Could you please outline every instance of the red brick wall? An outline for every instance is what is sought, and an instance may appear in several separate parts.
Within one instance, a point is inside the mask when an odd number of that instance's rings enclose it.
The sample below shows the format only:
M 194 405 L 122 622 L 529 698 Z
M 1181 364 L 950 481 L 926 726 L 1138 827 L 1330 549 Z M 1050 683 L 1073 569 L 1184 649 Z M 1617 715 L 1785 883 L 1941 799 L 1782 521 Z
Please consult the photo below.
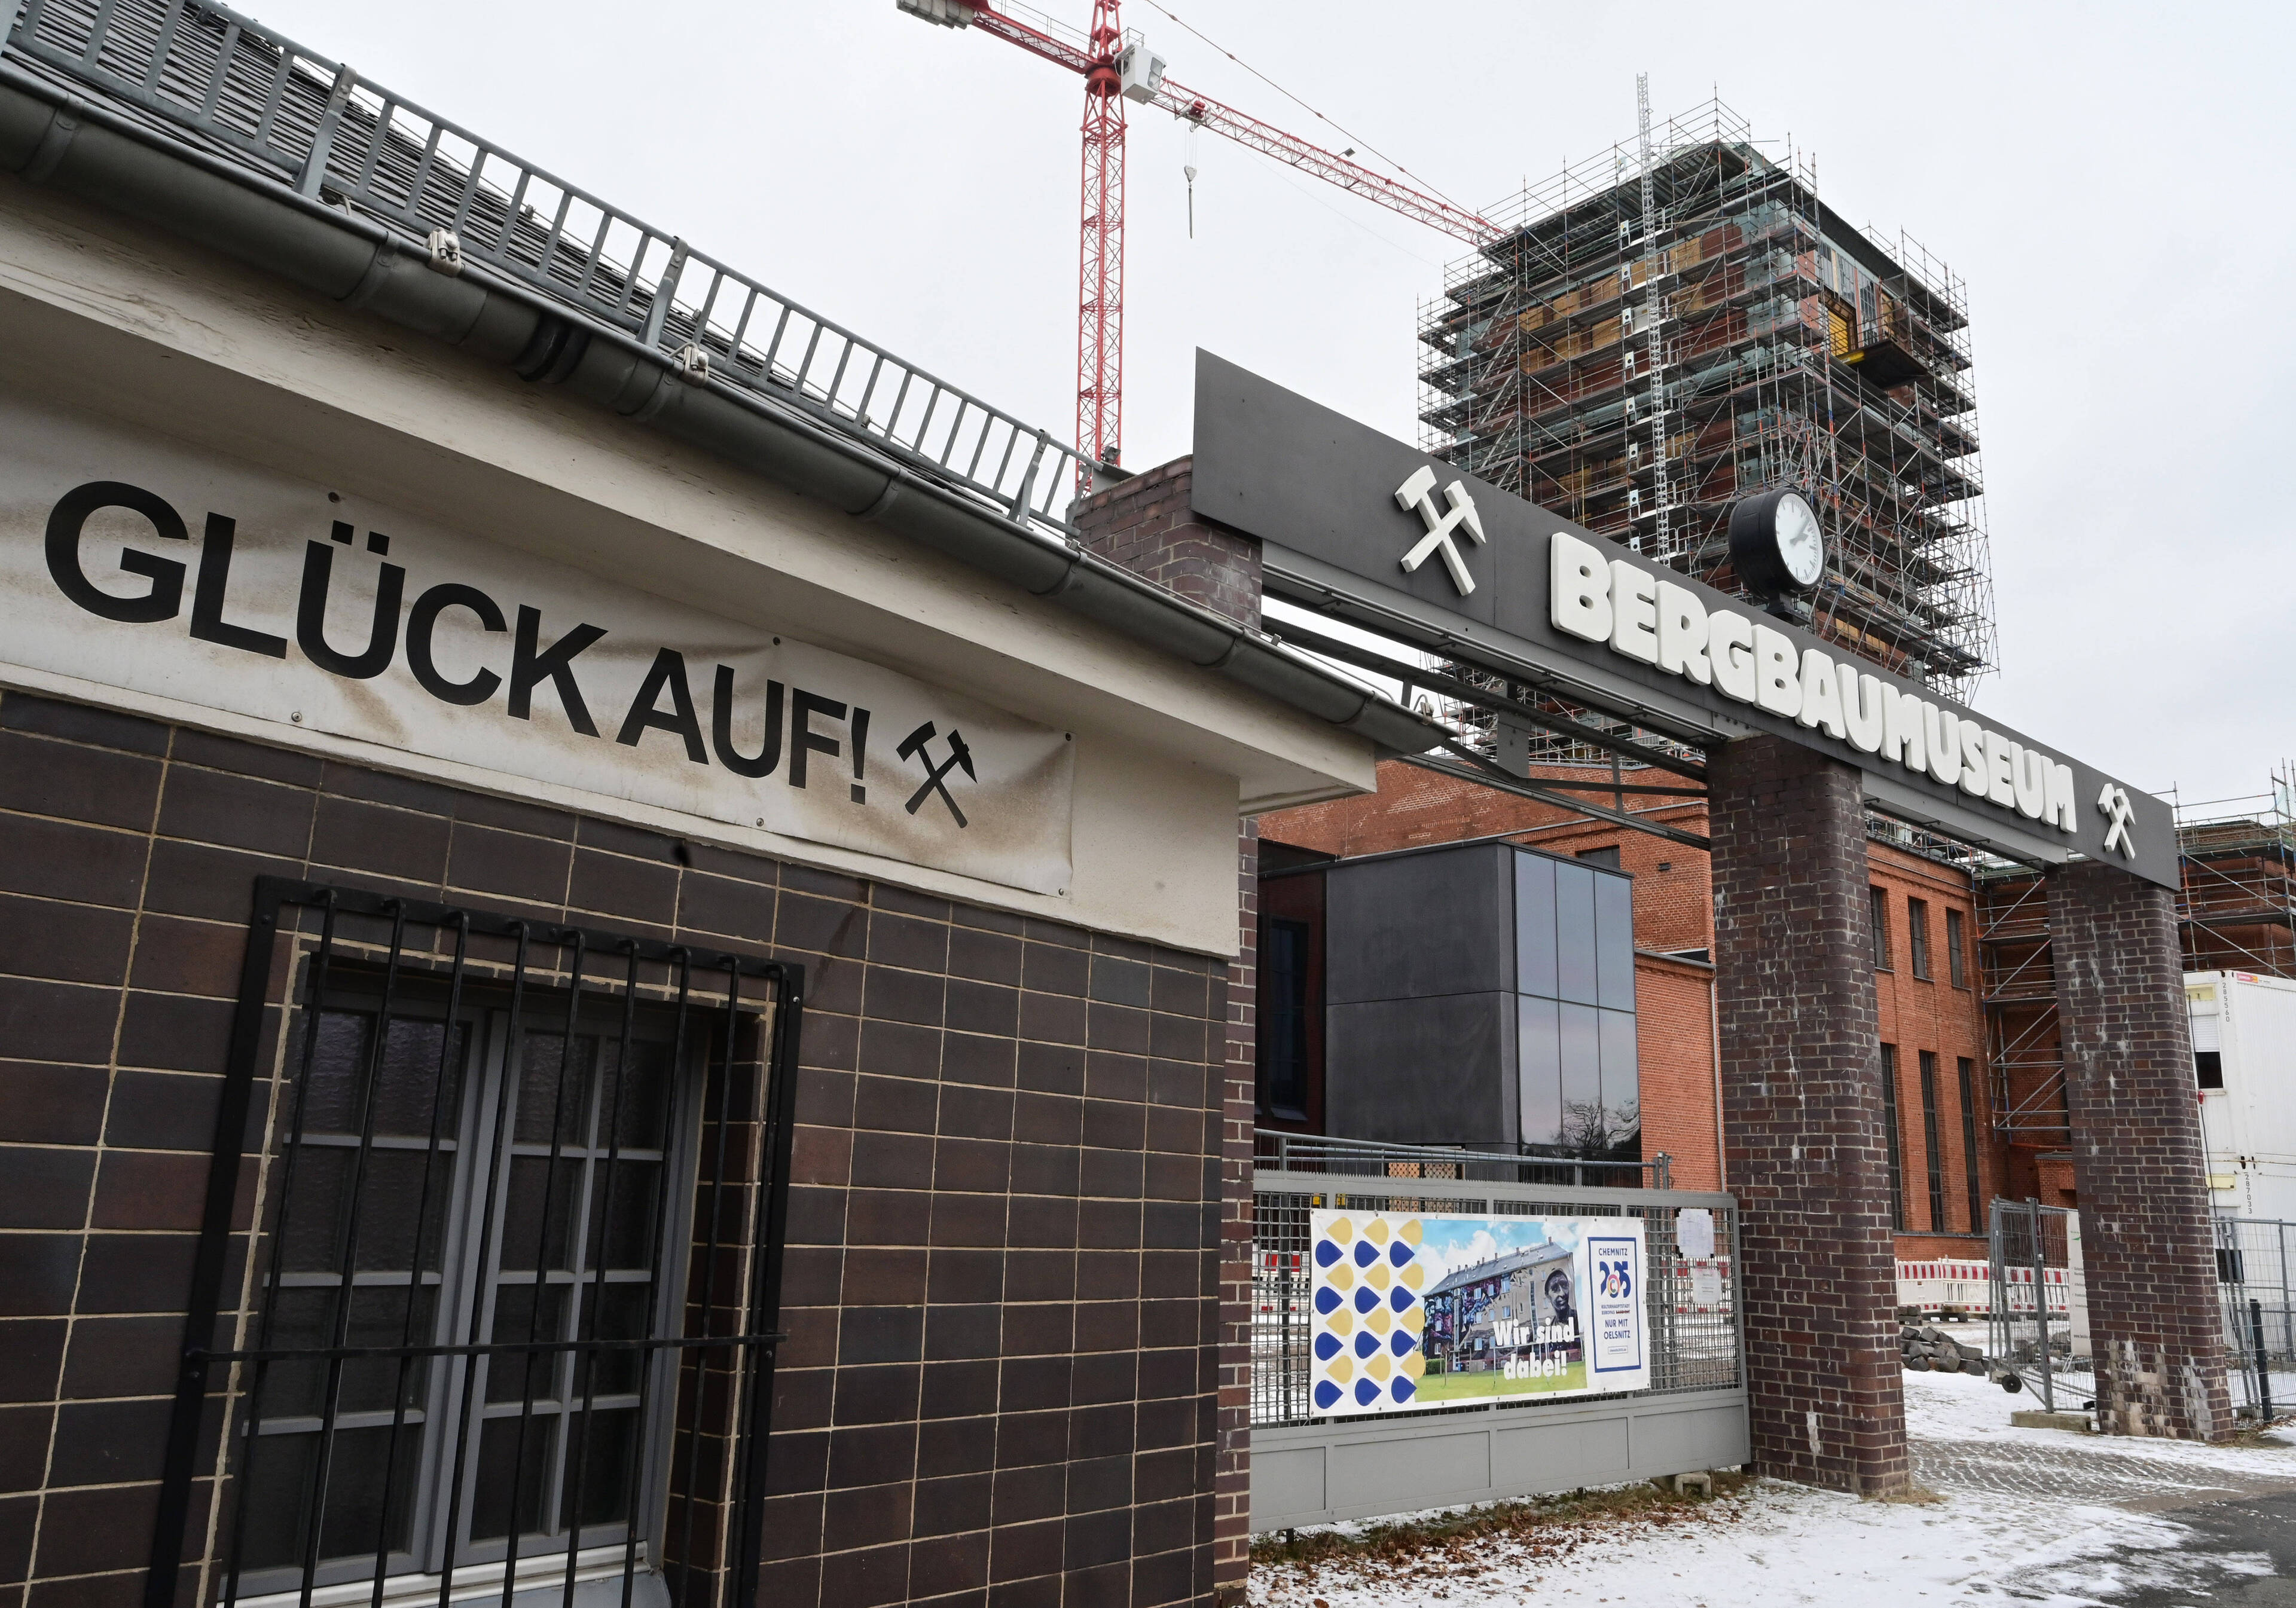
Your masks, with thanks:
M 1664 1151 L 1671 1159 L 1671 1180 L 1678 1188 L 1717 1189 L 1724 1186 L 1712 1027 L 1714 973 L 1710 966 L 1643 954 L 1636 961 L 1637 1034 L 1644 1160 Z
M 1869 886 L 1883 888 L 1888 908 L 1889 968 L 1874 974 L 1881 1042 L 1896 1046 L 1905 1234 L 1981 1234 L 1996 1185 L 1981 1005 L 1974 987 L 1979 976 L 1973 952 L 1964 954 L 1964 987 L 1953 987 L 1946 937 L 1948 909 L 1961 910 L 1965 947 L 1973 951 L 1975 929 L 1973 887 L 1966 874 L 1870 840 L 1866 847 Z M 1920 1052 L 1924 1049 L 1937 1056 L 1937 1110 L 1945 1210 L 1942 1220 L 1932 1220 L 1928 1183 L 1929 1160 L 1921 1089 Z M 1971 1059 L 1979 1139 L 1980 1220 L 1972 1225 L 1967 1204 L 1967 1168 L 1957 1072 L 1959 1057 Z M 1913 970 L 1908 899 L 1928 904 L 1930 978 L 1917 978 Z M 1909 1258 L 1916 1253 L 1901 1242 L 1898 1254 Z M 1970 1254 L 1969 1245 L 1951 1253 Z
M 2217 1441 L 2232 1433 L 2199 1111 L 2193 1094 L 2192 1052 L 2173 895 L 2109 864 L 2081 861 L 2049 874 L 2049 910 L 2081 1215 L 2087 1294 L 2097 1356 L 2098 1424 L 2112 1433 Z
M 1869 1496 L 1903 1490 L 1911 1472 L 1906 1446 L 1874 997 L 1867 946 L 1868 904 L 1862 790 L 1857 771 L 1777 737 L 1734 740 L 1710 756 L 1724 1114 L 1730 1187 L 1742 1204 L 1741 1281 L 1752 1446 L 1759 1472 Z

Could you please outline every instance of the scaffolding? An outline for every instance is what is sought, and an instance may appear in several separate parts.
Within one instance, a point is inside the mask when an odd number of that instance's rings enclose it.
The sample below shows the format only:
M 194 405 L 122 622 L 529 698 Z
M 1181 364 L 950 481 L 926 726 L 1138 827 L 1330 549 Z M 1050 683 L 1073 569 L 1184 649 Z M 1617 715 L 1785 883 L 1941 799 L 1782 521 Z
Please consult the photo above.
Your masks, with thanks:
M 2183 869 L 2178 911 L 2186 971 L 2248 971 L 2296 978 L 2296 766 L 2284 761 L 2274 772 L 2267 794 L 2177 805 L 2177 831 Z
M 2177 909 L 2184 971 L 2244 971 L 2296 979 L 2296 765 L 2284 762 L 2275 769 L 2267 793 L 2186 804 L 2172 794 L 2180 862 Z M 2012 1174 L 2023 1173 L 2042 1154 L 2069 1147 L 2070 1136 L 2045 879 L 2030 868 L 1996 862 L 1976 869 L 1979 936 L 1995 1132 L 2012 1152 Z
M 1992 601 L 1963 282 L 1905 236 L 1888 248 L 1824 206 L 1807 156 L 1764 154 L 1742 119 L 1718 101 L 1658 126 L 1644 118 L 1634 146 L 1618 145 L 1488 212 L 1508 233 L 1447 271 L 1443 295 L 1420 306 L 1422 445 L 1460 467 L 1699 578 L 1734 592 L 1726 532 L 1730 505 L 1760 489 L 1788 485 L 1809 497 L 1828 533 L 1834 559 L 1813 606 L 1813 627 L 1846 650 L 1963 698 L 1994 661 Z

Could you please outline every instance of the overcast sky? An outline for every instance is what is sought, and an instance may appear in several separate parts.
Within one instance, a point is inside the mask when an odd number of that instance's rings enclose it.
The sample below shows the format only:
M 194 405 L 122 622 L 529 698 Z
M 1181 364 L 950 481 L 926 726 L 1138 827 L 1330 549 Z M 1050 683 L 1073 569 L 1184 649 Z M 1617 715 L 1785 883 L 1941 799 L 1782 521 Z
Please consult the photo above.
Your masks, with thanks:
M 1979 706 L 2143 786 L 2199 799 L 2263 792 L 2273 763 L 2296 754 L 2290 689 L 2295 616 L 2296 147 L 2282 79 L 2296 52 L 2292 8 L 1890 4 L 1792 15 L 1711 4 L 1578 7 L 1395 0 L 1176 0 L 1178 15 L 1314 107 L 1458 201 L 1481 208 L 1635 134 L 1635 73 L 1647 70 L 1660 118 L 1718 94 L 1758 135 L 1816 154 L 1824 197 L 1845 216 L 1913 234 L 1967 280 L 2001 647 Z M 926 26 L 884 0 L 396 1 L 269 0 L 263 20 L 1060 435 L 1072 429 L 1079 81 L 994 38 Z M 1146 467 L 1188 450 L 1193 350 L 1201 345 L 1401 437 L 1414 439 L 1415 315 L 1463 246 L 1210 136 L 1198 136 L 1194 240 L 1187 236 L 1182 127 L 1135 108 L 1130 141 L 1126 463 Z M 1173 78 L 1310 138 L 1324 127 L 1142 0 L 1128 0 L 1124 20 L 1169 61 Z M 1044 9 L 1081 26 L 1087 0 L 1045 0 Z

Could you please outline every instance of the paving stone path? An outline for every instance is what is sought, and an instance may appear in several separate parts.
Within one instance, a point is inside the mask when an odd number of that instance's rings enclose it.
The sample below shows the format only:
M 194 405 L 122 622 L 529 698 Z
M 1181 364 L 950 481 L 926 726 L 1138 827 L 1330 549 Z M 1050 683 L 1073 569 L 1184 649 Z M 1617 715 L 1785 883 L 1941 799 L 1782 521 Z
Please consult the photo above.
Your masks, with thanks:
M 1975 1492 L 2111 1505 L 2151 1511 L 2296 1490 L 2296 1480 L 2249 1475 L 2233 1468 L 2207 1467 L 2054 1441 L 2014 1442 L 1915 1440 L 1911 1446 L 1915 1481 L 1938 1492 Z

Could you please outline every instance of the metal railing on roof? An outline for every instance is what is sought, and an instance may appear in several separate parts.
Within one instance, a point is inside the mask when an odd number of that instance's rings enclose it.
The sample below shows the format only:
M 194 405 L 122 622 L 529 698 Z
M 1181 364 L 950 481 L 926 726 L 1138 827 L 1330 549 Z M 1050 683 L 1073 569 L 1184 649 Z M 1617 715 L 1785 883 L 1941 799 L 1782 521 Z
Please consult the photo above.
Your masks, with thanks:
M 23 0 L 5 49 L 128 110 L 146 127 L 183 135 L 260 180 L 377 220 L 429 251 L 435 266 L 499 274 L 560 307 L 668 357 L 688 375 L 798 411 L 1019 520 L 1064 536 L 1077 450 L 896 355 L 613 205 L 227 8 L 185 0 Z

